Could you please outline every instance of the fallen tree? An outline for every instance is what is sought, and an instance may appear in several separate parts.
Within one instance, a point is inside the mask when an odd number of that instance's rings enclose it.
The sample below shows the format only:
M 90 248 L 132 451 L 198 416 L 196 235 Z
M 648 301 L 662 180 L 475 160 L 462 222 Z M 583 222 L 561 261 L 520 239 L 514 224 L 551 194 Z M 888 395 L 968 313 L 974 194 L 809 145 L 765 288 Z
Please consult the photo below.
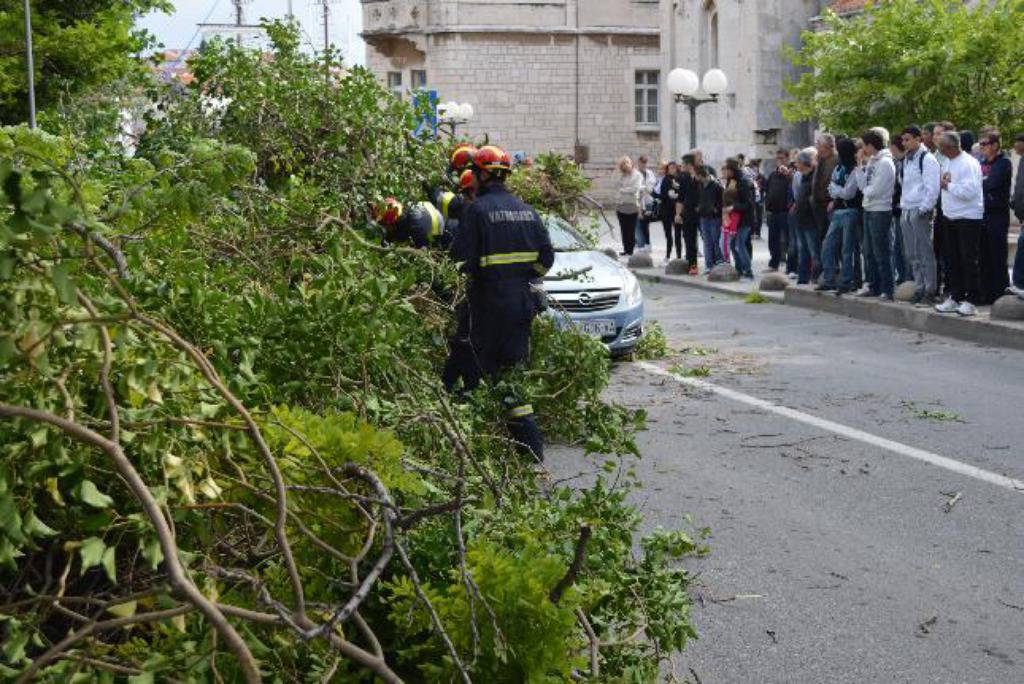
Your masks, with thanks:
M 605 455 L 617 481 L 575 490 L 552 486 L 518 455 L 503 427 L 501 393 L 485 387 L 463 404 L 454 404 L 437 379 L 461 282 L 455 268 L 440 254 L 382 247 L 366 216 L 369 204 L 386 195 L 413 197 L 440 176 L 444 156 L 435 143 L 411 139 L 413 113 L 361 70 L 327 70 L 300 54 L 294 30 L 272 24 L 273 60 L 230 45 L 212 45 L 193 66 L 197 78 L 191 92 L 161 102 L 135 157 L 22 128 L 0 129 L 0 518 L 0 672 L 10 678 L 256 681 L 565 681 L 653 681 L 662 660 L 692 637 L 685 573 L 673 561 L 694 547 L 684 533 L 657 531 L 634 548 L 640 517 L 626 502 L 640 414 L 601 401 L 609 364 L 598 343 L 539 321 L 533 365 L 502 380 L 529 391 L 550 435 Z M 210 117 L 209 95 L 215 92 L 229 104 Z

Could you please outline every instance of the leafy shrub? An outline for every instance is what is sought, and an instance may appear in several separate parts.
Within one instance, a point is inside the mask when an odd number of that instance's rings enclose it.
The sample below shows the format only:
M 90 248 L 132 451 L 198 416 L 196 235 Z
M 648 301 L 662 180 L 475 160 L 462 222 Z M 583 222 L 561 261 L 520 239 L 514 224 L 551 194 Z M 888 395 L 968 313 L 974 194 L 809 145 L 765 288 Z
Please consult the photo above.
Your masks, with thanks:
M 539 154 L 531 166 L 519 165 L 513 172 L 508 182 L 509 188 L 526 202 L 537 209 L 552 212 L 569 221 L 574 221 L 577 217 L 581 200 L 592 184 L 572 159 L 554 152 Z
M 213 45 L 198 59 L 196 84 L 184 97 L 166 99 L 134 158 L 88 153 L 76 140 L 18 128 L 0 129 L 0 387 L 0 582 L 9 598 L 2 610 L 0 666 L 3 676 L 108 679 L 113 671 L 151 678 L 305 681 L 337 676 L 346 681 L 460 674 L 487 682 L 559 677 L 598 667 L 605 680 L 654 679 L 660 660 L 690 637 L 684 573 L 667 553 L 633 553 L 640 517 L 626 502 L 628 487 L 548 491 L 509 445 L 499 393 L 482 389 L 461 406 L 452 403 L 437 379 L 462 280 L 441 254 L 381 247 L 366 206 L 386 193 L 413 199 L 444 169 L 439 147 L 408 138 L 413 114 L 363 71 L 326 69 L 298 53 L 294 29 L 271 25 L 278 52 L 272 60 L 231 45 Z M 632 436 L 644 415 L 601 402 L 609 367 L 600 345 L 538 321 L 533 363 L 503 380 L 533 395 L 549 434 L 615 458 L 637 453 Z M 582 527 L 593 529 L 580 566 L 570 578 Z M 217 117 L 203 112 L 212 91 L 228 97 Z M 589 628 L 600 641 L 628 640 L 590 656 Z
M 654 320 L 649 320 L 644 327 L 644 335 L 638 343 L 634 353 L 636 358 L 648 360 L 661 359 L 668 355 L 669 351 L 667 339 L 663 329 L 659 322 Z

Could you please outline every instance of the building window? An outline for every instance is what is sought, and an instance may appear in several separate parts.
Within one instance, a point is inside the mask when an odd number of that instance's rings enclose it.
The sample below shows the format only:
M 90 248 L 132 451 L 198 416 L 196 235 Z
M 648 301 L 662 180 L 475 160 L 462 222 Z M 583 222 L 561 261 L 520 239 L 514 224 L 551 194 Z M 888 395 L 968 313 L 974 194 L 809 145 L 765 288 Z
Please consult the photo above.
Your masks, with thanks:
M 427 74 L 425 70 L 411 70 L 411 86 L 413 90 L 422 89 L 426 89 L 427 85 Z
M 699 54 L 701 71 L 705 72 L 709 69 L 719 67 L 719 14 L 717 6 L 714 0 L 708 0 L 704 3 L 702 20 L 700 31 L 700 49 Z
M 403 94 L 402 81 L 402 72 L 398 71 L 391 71 L 387 73 L 387 85 L 389 90 L 398 98 L 402 98 Z
M 659 88 L 660 72 L 656 70 L 642 70 L 635 73 L 635 122 L 639 125 L 658 125 L 660 120 L 659 113 Z

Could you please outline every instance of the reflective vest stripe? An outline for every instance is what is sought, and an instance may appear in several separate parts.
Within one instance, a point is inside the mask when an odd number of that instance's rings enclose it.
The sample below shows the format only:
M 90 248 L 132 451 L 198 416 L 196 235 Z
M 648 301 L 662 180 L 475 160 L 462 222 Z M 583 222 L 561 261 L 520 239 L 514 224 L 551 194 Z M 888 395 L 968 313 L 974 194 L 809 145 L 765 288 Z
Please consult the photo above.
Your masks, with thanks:
M 542 264 L 538 262 L 533 265 L 534 270 L 541 276 L 545 275 L 550 270 Z
M 455 194 L 451 192 L 443 192 L 441 200 L 441 212 L 447 221 L 449 214 L 449 207 L 451 203 L 455 197 Z
M 512 409 L 508 412 L 509 417 L 515 418 L 519 418 L 528 416 L 534 413 L 532 405 L 526 404 L 528 405 L 519 406 Z
M 432 238 L 442 235 L 443 218 L 441 214 L 435 206 L 428 202 L 422 202 L 421 205 L 426 212 L 430 215 L 431 223 L 430 235 Z
M 493 254 L 480 257 L 480 267 L 525 263 L 526 264 L 536 262 L 539 257 L 539 252 L 534 251 L 532 252 L 516 252 Z

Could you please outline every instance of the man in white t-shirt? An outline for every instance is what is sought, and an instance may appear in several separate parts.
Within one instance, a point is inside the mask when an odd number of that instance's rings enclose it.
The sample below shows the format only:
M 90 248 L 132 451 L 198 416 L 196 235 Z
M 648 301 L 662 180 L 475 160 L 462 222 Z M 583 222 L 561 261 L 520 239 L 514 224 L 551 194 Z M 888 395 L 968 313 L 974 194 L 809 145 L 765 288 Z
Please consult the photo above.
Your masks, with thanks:
M 980 249 L 984 210 L 984 201 L 981 165 L 968 151 L 961 150 L 960 135 L 954 131 L 944 131 L 938 141 L 940 152 L 946 159 L 940 180 L 942 208 L 947 225 L 946 243 L 944 249 L 946 265 L 949 270 L 949 291 L 947 300 L 935 308 L 940 312 L 971 316 L 976 314 L 975 302 L 980 301 L 981 293 L 980 266 Z

